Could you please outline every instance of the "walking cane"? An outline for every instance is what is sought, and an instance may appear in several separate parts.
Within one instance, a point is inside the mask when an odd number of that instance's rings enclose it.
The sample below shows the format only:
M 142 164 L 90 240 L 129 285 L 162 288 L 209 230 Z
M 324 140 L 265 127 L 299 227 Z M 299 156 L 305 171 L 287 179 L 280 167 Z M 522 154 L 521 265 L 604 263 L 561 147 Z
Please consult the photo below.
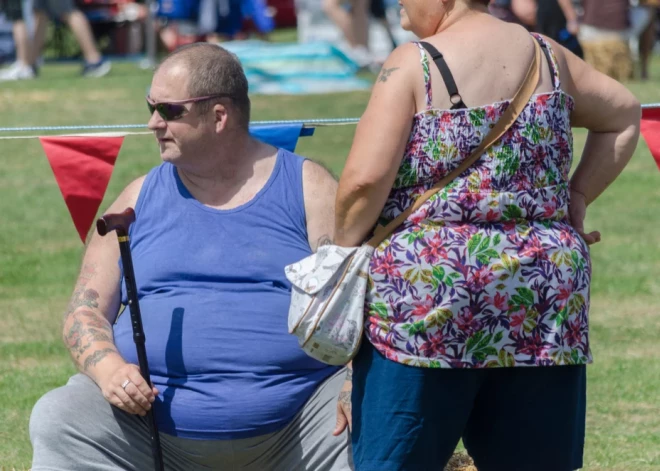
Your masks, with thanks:
M 145 344 L 145 339 L 138 299 L 128 233 L 129 226 L 135 221 L 135 211 L 130 207 L 121 213 L 113 214 L 107 214 L 97 220 L 97 232 L 104 237 L 108 232 L 116 231 L 119 243 L 121 258 L 123 266 L 123 274 L 125 279 L 134 340 L 136 347 L 140 371 L 147 384 L 151 387 L 151 383 Z M 147 412 L 147 419 L 150 424 L 151 444 L 155 470 L 160 471 L 164 469 L 161 446 L 153 407 Z

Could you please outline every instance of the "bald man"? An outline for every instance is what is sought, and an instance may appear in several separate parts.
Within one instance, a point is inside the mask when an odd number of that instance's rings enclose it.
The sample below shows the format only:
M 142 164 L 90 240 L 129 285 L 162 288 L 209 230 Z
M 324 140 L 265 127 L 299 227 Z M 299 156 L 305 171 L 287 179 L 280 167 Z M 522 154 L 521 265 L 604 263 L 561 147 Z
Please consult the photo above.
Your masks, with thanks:
M 322 364 L 306 356 L 286 329 L 291 286 L 284 274 L 284 267 L 305 257 L 332 238 L 336 181 L 321 165 L 254 139 L 249 133 L 250 109 L 247 80 L 238 60 L 224 49 L 207 43 L 182 47 L 164 59 L 155 72 L 146 102 L 151 115 L 148 124 L 157 141 L 163 163 L 128 185 L 107 211 L 117 213 L 134 206 L 137 217 L 131 228 L 131 246 L 153 385 L 148 385 L 140 376 L 129 316 L 120 309 L 128 303 L 116 235 L 92 236 L 83 258 L 81 272 L 63 322 L 63 339 L 79 371 L 66 385 L 45 394 L 32 409 L 30 435 L 34 451 L 32 471 L 153 469 L 146 411 L 153 410 L 158 423 L 166 470 L 351 470 L 348 436 L 335 424 L 337 417 L 346 420 L 349 383 L 346 370 Z

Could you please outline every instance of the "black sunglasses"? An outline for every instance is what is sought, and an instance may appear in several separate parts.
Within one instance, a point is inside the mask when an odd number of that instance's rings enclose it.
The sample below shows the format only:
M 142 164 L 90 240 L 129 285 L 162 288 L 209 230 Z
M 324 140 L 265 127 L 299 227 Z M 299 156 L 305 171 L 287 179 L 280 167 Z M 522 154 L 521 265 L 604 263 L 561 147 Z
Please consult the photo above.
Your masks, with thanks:
M 207 96 L 193 98 L 182 100 L 166 102 L 153 102 L 147 95 L 146 100 L 150 115 L 153 115 L 154 111 L 156 111 L 164 121 L 172 121 L 182 118 L 189 110 L 184 105 L 188 103 L 195 103 L 222 97 L 230 97 L 226 94 L 216 94 Z

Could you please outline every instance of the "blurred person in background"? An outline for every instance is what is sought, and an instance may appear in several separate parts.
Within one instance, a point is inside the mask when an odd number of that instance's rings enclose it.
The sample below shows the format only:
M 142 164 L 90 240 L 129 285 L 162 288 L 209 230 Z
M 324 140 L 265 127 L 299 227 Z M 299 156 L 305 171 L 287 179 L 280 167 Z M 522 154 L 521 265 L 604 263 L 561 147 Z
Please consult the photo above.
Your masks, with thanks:
M 323 0 L 322 8 L 324 12 L 328 17 L 341 31 L 349 47 L 348 55 L 361 67 L 367 67 L 371 65 L 372 59 L 369 49 L 369 24 L 370 0 Z
M 73 0 L 34 0 L 33 6 L 34 12 L 34 35 L 31 37 L 22 14 L 21 0 L 4 0 L 7 9 L 6 14 L 13 23 L 13 31 L 14 41 L 16 45 L 17 59 L 12 65 L 0 72 L 0 81 L 31 79 L 35 78 L 38 73 L 37 61 L 41 55 L 45 40 L 49 17 L 63 22 L 71 29 L 80 47 L 84 60 L 82 75 L 86 77 L 100 77 L 105 75 L 112 69 L 109 61 L 103 59 L 95 41 L 88 19 L 75 5 Z
M 522 24 L 530 30 L 534 30 L 536 23 L 536 16 L 537 4 L 536 0 L 511 0 L 511 7 L 512 11 L 519 21 Z
M 553 39 L 581 58 L 583 58 L 583 51 L 577 38 L 579 28 L 578 15 L 571 0 L 539 0 L 537 9 L 536 26 L 535 31 Z
M 584 59 L 599 71 L 606 74 L 615 79 L 620 81 L 632 78 L 633 72 L 633 65 L 629 42 L 630 25 L 629 20 L 630 5 L 628 0 L 582 0 L 584 13 L 578 36 L 584 52 Z
M 32 79 L 38 75 L 38 68 L 37 64 L 43 48 L 48 24 L 48 16 L 61 21 L 70 27 L 81 49 L 84 60 L 82 75 L 86 77 L 99 77 L 105 75 L 110 71 L 111 65 L 109 61 L 103 59 L 99 51 L 86 16 L 76 8 L 72 0 L 34 0 L 34 35 L 31 36 L 22 13 L 20 0 L 5 0 L 7 16 L 13 23 L 13 35 L 16 46 L 16 52 L 17 60 L 10 66 L 0 71 L 0 81 Z
M 633 57 L 638 63 L 640 67 L 640 77 L 643 81 L 648 79 L 648 64 L 656 41 L 657 27 L 657 10 L 660 5 L 660 0 L 633 0 L 631 4 L 630 19 L 631 23 L 630 38 L 630 47 Z

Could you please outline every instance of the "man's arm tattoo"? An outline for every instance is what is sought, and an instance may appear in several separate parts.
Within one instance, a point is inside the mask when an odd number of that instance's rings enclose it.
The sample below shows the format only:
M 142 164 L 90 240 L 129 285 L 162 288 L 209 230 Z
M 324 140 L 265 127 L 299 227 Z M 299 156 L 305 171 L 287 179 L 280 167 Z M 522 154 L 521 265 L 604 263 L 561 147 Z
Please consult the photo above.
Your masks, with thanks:
M 90 264 L 88 263 L 83 266 L 71 299 L 65 314 L 65 319 L 78 308 L 84 306 L 91 308 L 97 308 L 99 295 L 97 291 L 92 289 L 86 289 L 87 284 L 96 274 L 96 264 Z
M 386 82 L 387 80 L 393 72 L 399 69 L 399 67 L 388 68 L 383 68 L 378 78 L 378 82 Z
M 325 234 L 318 239 L 317 243 L 317 247 L 319 247 L 327 245 L 332 245 L 333 243 L 332 239 L 327 235 Z
M 339 402 L 342 404 L 349 410 L 351 409 L 351 392 L 349 391 L 341 391 L 339 395 Z
M 352 381 L 353 375 L 353 370 L 351 367 L 347 367 L 345 381 Z
M 115 353 L 118 351 L 114 348 L 107 348 L 95 351 L 86 358 L 83 365 L 83 371 L 87 371 L 91 366 L 95 366 L 97 364 L 109 354 L 111 353 Z

